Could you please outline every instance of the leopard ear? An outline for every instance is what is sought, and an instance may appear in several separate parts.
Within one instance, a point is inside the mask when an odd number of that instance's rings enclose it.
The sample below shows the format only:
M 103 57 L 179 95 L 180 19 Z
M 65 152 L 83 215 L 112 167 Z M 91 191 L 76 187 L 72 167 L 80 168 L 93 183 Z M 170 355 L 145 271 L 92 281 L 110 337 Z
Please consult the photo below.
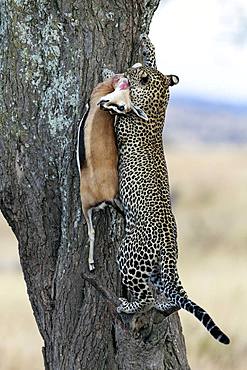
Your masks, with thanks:
M 148 118 L 146 114 L 141 108 L 136 105 L 135 106 L 132 102 L 131 104 L 131 108 L 134 113 L 139 117 L 146 121 L 148 121 Z
M 168 80 L 169 82 L 169 86 L 171 86 L 175 85 L 179 83 L 179 77 L 175 75 L 167 75 Z
M 115 74 L 113 71 L 107 68 L 103 68 L 102 72 L 102 76 L 103 80 L 104 81 L 114 76 Z

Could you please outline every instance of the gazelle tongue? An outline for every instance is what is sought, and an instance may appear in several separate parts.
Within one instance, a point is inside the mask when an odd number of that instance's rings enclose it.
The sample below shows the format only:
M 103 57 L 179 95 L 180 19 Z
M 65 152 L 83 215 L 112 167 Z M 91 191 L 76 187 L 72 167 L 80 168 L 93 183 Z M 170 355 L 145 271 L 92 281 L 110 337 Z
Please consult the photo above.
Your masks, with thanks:
M 118 85 L 118 87 L 120 90 L 124 90 L 129 88 L 129 83 L 127 78 L 123 78 Z
M 123 75 L 124 74 L 115 74 L 113 77 L 113 83 L 115 87 L 116 87 L 121 79 L 124 78 Z
M 113 78 L 113 85 L 115 90 L 125 90 L 129 88 L 129 82 L 127 78 L 122 75 L 124 74 L 116 74 Z

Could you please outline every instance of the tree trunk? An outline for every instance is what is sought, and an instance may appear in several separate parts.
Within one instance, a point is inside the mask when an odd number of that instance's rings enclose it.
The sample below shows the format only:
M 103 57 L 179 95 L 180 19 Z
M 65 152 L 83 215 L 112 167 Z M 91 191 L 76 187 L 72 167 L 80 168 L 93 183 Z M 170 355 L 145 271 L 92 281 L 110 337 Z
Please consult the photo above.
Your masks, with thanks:
M 101 78 L 102 67 L 106 66 L 117 72 L 123 71 L 138 60 L 138 41 L 140 33 L 148 31 L 152 16 L 160 0 L 122 0 L 106 2 L 97 0 L 79 1 L 65 0 L 1 0 L 0 34 L 1 38 L 0 71 L 1 80 L 0 145 L 1 160 L 0 167 L 0 207 L 18 239 L 20 259 L 30 300 L 38 327 L 44 341 L 43 353 L 46 370 L 62 370 L 82 369 L 87 370 L 134 370 L 189 369 L 186 358 L 184 341 L 178 315 L 166 319 L 155 311 L 138 318 L 139 328 L 135 333 L 115 313 L 115 307 L 100 288 L 99 282 L 110 292 L 120 297 L 121 285 L 115 260 L 117 246 L 121 238 L 123 227 L 122 218 L 111 208 L 95 213 L 96 237 L 95 255 L 96 271 L 92 275 L 88 271 L 87 261 L 88 251 L 86 226 L 83 222 L 79 196 L 79 178 L 76 162 L 76 142 L 78 125 L 83 109 L 92 89 Z

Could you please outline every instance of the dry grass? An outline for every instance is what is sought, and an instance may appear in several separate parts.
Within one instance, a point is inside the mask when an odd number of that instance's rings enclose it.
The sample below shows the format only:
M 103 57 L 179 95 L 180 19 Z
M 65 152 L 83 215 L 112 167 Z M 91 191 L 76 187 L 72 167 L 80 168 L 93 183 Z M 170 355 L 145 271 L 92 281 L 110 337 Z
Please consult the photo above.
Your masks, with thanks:
M 185 312 L 181 312 L 190 363 L 193 370 L 245 370 L 247 360 L 247 321 L 245 317 L 247 302 L 246 288 L 247 266 L 247 252 L 246 247 L 247 235 L 246 220 L 247 198 L 247 151 L 243 149 L 219 149 L 211 148 L 188 151 L 168 148 L 167 152 L 170 180 L 175 200 L 174 210 L 178 224 L 180 255 L 179 264 L 180 274 L 185 288 L 193 300 L 208 310 L 217 323 L 230 337 L 232 342 L 230 346 L 224 346 L 213 340 L 200 323 L 191 315 Z M 22 277 L 19 273 L 3 270 L 0 274 L 0 324 L 2 340 L 0 344 L 0 370 L 43 370 L 40 349 L 42 342 L 35 326 Z M 0 261 L 17 261 L 16 241 L 11 238 L 0 220 Z
M 180 275 L 185 288 L 193 300 L 208 310 L 217 323 L 231 337 L 231 346 L 220 345 L 209 336 L 201 324 L 188 313 L 184 311 L 181 312 L 189 359 L 192 369 L 201 370 L 246 370 L 247 354 L 247 322 L 245 317 L 247 304 L 246 288 L 247 266 L 247 252 L 246 248 L 247 236 L 246 218 L 247 202 L 247 150 L 230 148 L 208 148 L 189 151 L 182 151 L 168 150 L 167 156 L 172 189 L 175 194 L 175 205 L 174 209 L 178 225 L 180 255 L 179 264 Z
M 0 347 L 0 370 L 43 370 L 43 364 L 41 352 L 42 342 L 41 337 L 38 332 L 29 302 L 23 277 L 19 267 L 19 260 L 17 250 L 17 241 L 7 224 L 0 214 L 0 332 L 1 336 Z
M 42 370 L 43 368 L 41 352 L 42 341 L 37 329 L 28 300 L 23 279 L 20 273 L 14 272 L 2 272 L 0 275 L 1 282 L 0 289 L 0 324 L 1 330 L 0 353 L 0 370 Z

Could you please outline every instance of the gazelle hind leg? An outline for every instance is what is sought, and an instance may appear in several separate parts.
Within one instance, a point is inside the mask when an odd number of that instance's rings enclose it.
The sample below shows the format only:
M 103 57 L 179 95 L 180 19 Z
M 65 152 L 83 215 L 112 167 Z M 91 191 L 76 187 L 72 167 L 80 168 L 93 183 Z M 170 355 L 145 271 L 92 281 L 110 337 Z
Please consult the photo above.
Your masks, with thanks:
M 94 260 L 94 250 L 95 236 L 95 232 L 93 224 L 93 210 L 100 210 L 104 209 L 107 205 L 107 203 L 106 202 L 102 202 L 96 206 L 88 209 L 85 213 L 85 210 L 84 213 L 86 220 L 88 229 L 89 245 L 89 256 L 88 258 L 89 270 L 92 271 L 95 269 Z
M 92 218 L 93 208 L 90 208 L 87 212 L 87 218 L 88 233 L 90 246 L 89 247 L 89 256 L 88 258 L 89 270 L 92 271 L 95 269 L 94 262 L 94 250 L 95 234 Z

